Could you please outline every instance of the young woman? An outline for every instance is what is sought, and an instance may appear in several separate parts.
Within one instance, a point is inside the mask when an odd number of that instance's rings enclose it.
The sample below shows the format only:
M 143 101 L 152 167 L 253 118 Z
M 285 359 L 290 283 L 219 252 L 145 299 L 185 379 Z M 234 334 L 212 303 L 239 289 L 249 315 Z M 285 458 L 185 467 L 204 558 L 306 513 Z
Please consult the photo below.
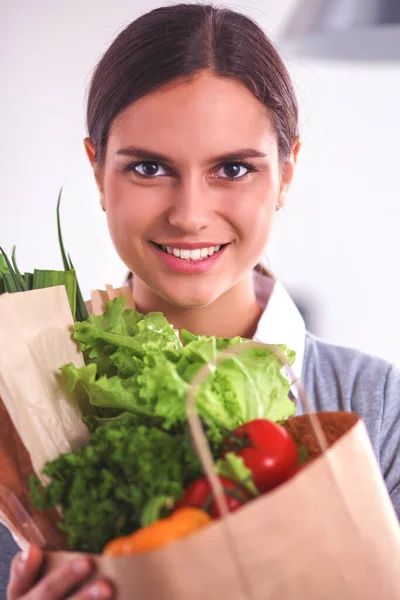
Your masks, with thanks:
M 362 416 L 365 421 L 394 505 L 400 513 L 400 431 L 397 423 L 400 412 L 400 374 L 391 365 L 355 351 L 329 345 L 306 333 L 299 313 L 280 284 L 256 269 L 269 237 L 276 211 L 285 203 L 299 149 L 297 105 L 291 81 L 281 59 L 259 26 L 244 16 L 228 10 L 194 4 L 183 4 L 154 10 L 133 22 L 118 36 L 99 63 L 91 84 L 87 112 L 88 134 L 84 144 L 97 181 L 102 209 L 106 212 L 110 233 L 117 251 L 133 275 L 132 283 L 136 306 L 141 312 L 162 311 L 176 328 L 185 328 L 195 333 L 231 337 L 239 335 L 268 343 L 285 343 L 296 351 L 296 367 L 317 410 L 354 410 Z M 112 598 L 112 585 L 98 580 L 97 588 L 83 583 L 92 565 L 86 560 L 37 581 L 42 555 L 34 546 L 24 558 L 18 553 L 12 563 L 8 600 L 43 600 L 101 598 Z

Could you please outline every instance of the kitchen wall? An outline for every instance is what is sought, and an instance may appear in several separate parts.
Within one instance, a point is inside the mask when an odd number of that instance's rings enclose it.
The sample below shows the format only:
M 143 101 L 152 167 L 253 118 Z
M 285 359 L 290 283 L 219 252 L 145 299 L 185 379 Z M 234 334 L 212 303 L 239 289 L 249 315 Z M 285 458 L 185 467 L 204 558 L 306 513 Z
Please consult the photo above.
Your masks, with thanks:
M 400 205 L 400 117 L 400 63 L 383 65 L 313 62 L 285 56 L 300 98 L 303 147 L 288 205 L 277 217 L 275 232 L 267 253 L 268 264 L 287 286 L 305 312 L 311 330 L 334 342 L 357 347 L 400 363 L 400 282 L 398 273 Z M 126 273 L 109 240 L 104 215 L 98 207 L 97 194 L 83 149 L 85 94 L 94 64 L 118 31 L 142 12 L 166 2 L 121 0 L 68 0 L 31 2 L 4 0 L 0 6 L 1 155 L 0 166 L 0 243 L 8 251 L 16 243 L 19 264 L 23 269 L 60 267 L 55 218 L 55 207 L 59 188 L 63 186 L 62 220 L 65 240 L 79 274 L 84 293 L 107 282 L 117 286 Z M 293 1 L 254 0 L 240 3 L 226 1 L 222 4 L 250 14 L 276 39 L 276 34 L 293 5 Z

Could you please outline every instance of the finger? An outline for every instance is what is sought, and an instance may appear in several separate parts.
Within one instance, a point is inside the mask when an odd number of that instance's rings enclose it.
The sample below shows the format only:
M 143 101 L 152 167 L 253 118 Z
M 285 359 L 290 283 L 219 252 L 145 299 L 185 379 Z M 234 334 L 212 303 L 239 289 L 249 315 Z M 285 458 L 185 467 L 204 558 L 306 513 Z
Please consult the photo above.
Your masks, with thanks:
M 24 551 L 17 554 L 14 558 L 11 564 L 10 578 L 7 590 L 8 594 L 7 596 L 8 600 L 15 600 L 21 597 L 31 589 L 37 580 L 43 557 L 42 551 L 36 546 L 31 545 Z
M 55 570 L 51 573 L 45 576 L 31 589 L 30 593 L 26 596 L 26 600 L 60 600 L 75 590 L 77 586 L 82 584 L 92 570 L 92 563 L 88 557 L 73 560 L 66 565 Z
M 69 598 L 69 600 L 111 600 L 115 598 L 113 586 L 108 581 L 104 580 L 98 580 L 84 588 L 75 595 Z

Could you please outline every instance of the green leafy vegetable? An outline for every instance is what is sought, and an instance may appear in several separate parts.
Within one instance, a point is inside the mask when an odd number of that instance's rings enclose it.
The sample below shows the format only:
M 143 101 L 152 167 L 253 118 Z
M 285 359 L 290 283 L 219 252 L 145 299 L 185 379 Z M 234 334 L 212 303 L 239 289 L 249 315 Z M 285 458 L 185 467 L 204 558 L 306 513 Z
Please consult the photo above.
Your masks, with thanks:
M 114 537 L 128 534 L 140 527 L 142 521 L 151 518 L 151 502 L 162 496 L 174 501 L 182 495 L 185 486 L 201 474 L 200 464 L 185 434 L 173 435 L 156 428 L 137 425 L 136 420 L 129 415 L 121 419 L 98 428 L 91 438 L 87 447 L 74 454 L 64 454 L 47 464 L 43 472 L 53 480 L 44 489 L 35 477 L 31 478 L 31 497 L 38 508 L 62 506 L 64 520 L 60 527 L 67 533 L 69 546 L 73 550 L 89 552 L 101 552 L 105 544 Z
M 74 267 L 69 254 L 68 255 L 68 259 L 65 250 L 62 236 L 61 225 L 60 212 L 60 208 L 62 193 L 62 189 L 61 187 L 58 198 L 56 211 L 57 223 L 58 237 L 60 250 L 65 271 L 75 271 Z M 88 312 L 81 291 L 78 281 L 76 281 L 76 298 L 74 308 L 74 313 L 76 316 L 77 321 L 83 321 L 89 317 Z
M 246 422 L 259 418 L 282 420 L 295 413 L 295 407 L 288 395 L 290 384 L 275 353 L 267 346 L 230 355 L 216 367 L 215 360 L 219 352 L 246 341 L 240 337 L 229 339 L 194 335 L 184 330 L 179 334 L 161 313 L 141 314 L 134 310 L 124 310 L 126 299 L 119 297 L 108 303 L 104 316 L 93 315 L 75 325 L 74 336 L 84 354 L 86 365 L 78 369 L 72 364 L 62 366 L 66 387 L 75 397 L 85 421 L 94 432 L 87 447 L 74 454 L 64 454 L 45 466 L 44 473 L 52 480 L 44 489 L 34 477 L 31 483 L 32 497 L 37 507 L 60 507 L 63 515 L 62 528 L 67 532 L 70 549 L 88 552 L 100 552 L 109 540 L 128 533 L 166 513 L 191 482 L 203 474 L 192 445 L 186 419 L 186 396 L 195 375 L 205 364 L 209 365 L 210 374 L 197 391 L 197 406 L 214 456 L 220 456 L 223 441 L 229 431 Z M 240 458 L 228 455 L 218 463 L 220 473 L 241 483 L 253 495 L 257 493 L 249 471 Z M 283 345 L 278 347 L 290 365 L 294 359 L 294 354 Z
M 0 294 L 2 294 L 6 292 L 6 285 L 5 281 L 7 276 L 9 276 L 9 272 L 6 261 L 3 255 L 2 251 L 0 251 Z
M 14 246 L 12 250 L 12 262 L 17 279 L 22 290 L 27 291 L 28 289 L 26 282 L 24 278 L 19 271 L 16 261 L 16 246 Z
M 62 190 L 61 188 L 59 195 L 57 205 L 57 224 L 60 248 L 65 271 L 47 270 L 41 270 L 35 269 L 34 273 L 27 273 L 21 274 L 18 268 L 15 255 L 16 250 L 14 245 L 12 252 L 11 262 L 4 251 L 0 246 L 0 294 L 7 292 L 10 293 L 26 291 L 34 289 L 41 289 L 60 285 L 64 285 L 66 289 L 73 317 L 79 321 L 82 321 L 88 318 L 88 313 L 81 293 L 72 262 L 69 256 L 67 260 L 62 238 L 59 212 Z
M 0 251 L 2 256 L 3 272 L 3 279 L 5 286 L 5 291 L 11 293 L 22 291 L 26 291 L 27 287 L 25 282 L 21 276 L 14 269 L 7 255 L 0 246 Z
M 124 311 L 125 299 L 120 297 L 108 303 L 105 314 L 100 316 L 91 315 L 85 322 L 76 324 L 74 336 L 85 354 L 87 366 L 78 369 L 72 364 L 64 366 L 63 370 L 67 377 L 69 391 L 75 393 L 86 393 L 90 405 L 95 408 L 95 414 L 102 416 L 97 410 L 112 409 L 122 412 L 127 411 L 139 419 L 145 418 L 166 429 L 183 426 L 186 422 L 186 396 L 194 375 L 206 364 L 212 364 L 219 351 L 227 349 L 234 344 L 244 342 L 243 338 L 225 339 L 203 336 L 195 336 L 186 331 L 182 331 L 183 346 L 177 332 L 161 313 L 150 313 L 144 316 L 134 310 Z M 290 382 L 282 373 L 282 364 L 268 346 L 258 349 L 252 349 L 230 356 L 215 368 L 211 368 L 210 374 L 198 390 L 197 399 L 198 412 L 208 426 L 209 439 L 217 443 L 221 441 L 227 431 L 256 418 L 267 418 L 275 421 L 282 420 L 295 413 L 295 406 L 288 396 Z M 290 365 L 294 359 L 294 354 L 283 345 L 278 347 Z

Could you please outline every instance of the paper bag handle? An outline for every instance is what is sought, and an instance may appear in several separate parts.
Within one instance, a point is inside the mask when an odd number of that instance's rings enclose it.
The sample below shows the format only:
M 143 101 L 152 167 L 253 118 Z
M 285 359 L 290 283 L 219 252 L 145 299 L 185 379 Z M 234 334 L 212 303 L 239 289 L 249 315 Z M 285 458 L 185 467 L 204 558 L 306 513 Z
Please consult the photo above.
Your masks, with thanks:
M 228 507 L 225 498 L 222 485 L 216 472 L 214 460 L 198 413 L 196 397 L 198 388 L 210 374 L 214 372 L 218 364 L 234 356 L 251 349 L 263 349 L 268 348 L 278 359 L 285 368 L 294 385 L 303 408 L 309 416 L 312 429 L 322 452 L 325 452 L 328 446 L 323 430 L 304 389 L 277 346 L 263 344 L 258 342 L 250 341 L 232 346 L 217 354 L 214 361 L 206 364 L 198 371 L 193 379 L 186 398 L 186 407 L 188 422 L 195 447 L 205 474 L 208 479 L 218 507 L 229 552 L 235 565 L 239 583 L 244 596 L 248 600 L 255 600 L 250 579 L 247 575 L 242 563 L 230 524 Z

